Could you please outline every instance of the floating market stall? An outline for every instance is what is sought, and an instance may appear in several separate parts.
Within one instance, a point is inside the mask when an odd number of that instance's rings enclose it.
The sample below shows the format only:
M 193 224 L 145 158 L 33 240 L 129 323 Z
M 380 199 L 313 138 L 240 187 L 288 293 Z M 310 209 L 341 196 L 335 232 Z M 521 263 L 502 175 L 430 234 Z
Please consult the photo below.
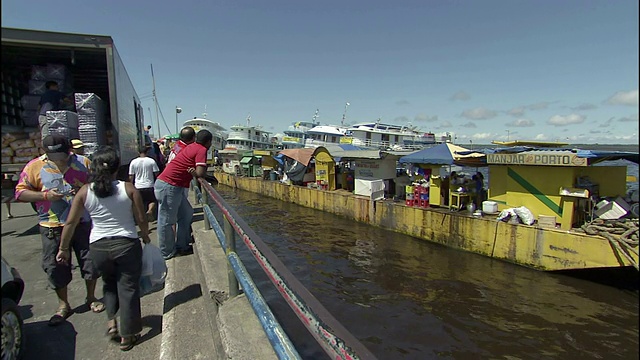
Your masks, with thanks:
M 287 149 L 280 151 L 278 155 L 285 157 L 284 166 L 285 174 L 295 183 L 305 182 L 305 176 L 308 172 L 312 159 L 314 160 L 314 179 L 317 185 L 326 190 L 335 190 L 335 162 L 325 147 L 320 146 L 316 148 L 307 148 Z
M 472 166 L 473 167 L 486 166 L 485 160 L 486 156 L 478 152 L 472 152 L 468 149 L 449 143 L 443 143 L 433 147 L 424 149 L 399 158 L 399 163 L 409 163 L 424 170 L 424 178 L 429 180 L 428 200 L 430 205 L 442 206 L 451 204 L 451 193 L 459 194 L 454 191 L 449 191 L 449 177 L 441 178 L 439 170 L 444 165 Z
M 608 160 L 624 159 L 638 163 L 638 154 L 627 152 L 566 149 L 533 148 L 524 146 L 517 147 L 490 149 L 468 153 L 484 153 L 489 167 L 489 200 L 497 203 L 499 210 L 523 206 L 529 209 L 543 226 L 555 227 L 558 222 L 561 229 L 568 230 L 592 220 L 594 216 L 594 209 L 601 198 L 619 199 L 626 194 L 626 166 L 592 166 L 597 163 Z M 625 207 L 624 201 L 616 200 L 620 207 Z

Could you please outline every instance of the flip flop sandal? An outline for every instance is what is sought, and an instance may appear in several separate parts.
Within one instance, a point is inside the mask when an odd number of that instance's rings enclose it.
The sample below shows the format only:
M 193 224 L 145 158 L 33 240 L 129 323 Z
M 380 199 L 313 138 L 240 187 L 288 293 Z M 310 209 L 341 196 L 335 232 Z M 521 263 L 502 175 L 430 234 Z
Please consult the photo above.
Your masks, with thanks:
M 128 351 L 132 349 L 140 339 L 140 334 L 139 334 L 132 336 L 123 338 L 124 340 L 125 341 L 120 343 L 120 350 L 123 351 Z
M 107 329 L 106 336 L 112 341 L 118 341 L 119 343 L 120 338 L 117 325 L 110 327 Z
M 99 313 L 105 310 L 105 305 L 101 302 L 97 300 L 93 300 L 95 301 L 87 301 L 86 304 L 90 308 L 93 313 Z
M 61 324 L 66 321 L 67 318 L 71 315 L 72 311 L 72 309 L 68 307 L 64 307 L 66 308 L 59 308 L 56 312 L 50 319 L 48 322 L 49 327 L 50 326 L 57 326 Z

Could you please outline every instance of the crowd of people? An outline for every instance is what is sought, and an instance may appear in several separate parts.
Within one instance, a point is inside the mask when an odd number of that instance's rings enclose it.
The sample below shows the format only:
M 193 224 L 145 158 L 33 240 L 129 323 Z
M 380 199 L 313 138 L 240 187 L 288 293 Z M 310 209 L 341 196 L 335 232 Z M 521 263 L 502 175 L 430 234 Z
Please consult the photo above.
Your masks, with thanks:
M 165 165 L 163 157 L 149 155 L 154 149 L 148 143 L 139 149 L 139 157 L 130 162 L 128 182 L 116 179 L 121 165 L 118 152 L 110 146 L 100 147 L 89 157 L 83 155 L 84 144 L 76 139 L 71 140 L 59 135 L 45 135 L 42 142 L 44 154 L 30 161 L 22 171 L 15 189 L 15 201 L 31 202 L 38 214 L 42 250 L 42 267 L 58 299 L 58 307 L 48 323 L 51 327 L 61 325 L 72 313 L 67 288 L 72 279 L 71 250 L 75 255 L 78 267 L 86 285 L 86 304 L 93 313 L 107 312 L 107 333 L 110 339 L 119 342 L 121 350 L 127 351 L 134 347 L 142 330 L 140 296 L 143 244 L 149 244 L 149 221 L 155 221 L 157 211 L 158 244 L 165 260 L 193 253 L 191 227 L 193 209 L 187 199 L 189 184 L 194 177 L 205 177 L 207 151 L 212 143 L 212 134 L 205 129 L 196 133 L 192 127 L 184 127 L 180 134 L 180 140 L 173 147 Z M 103 300 L 98 299 L 94 293 L 98 278 L 103 281 Z

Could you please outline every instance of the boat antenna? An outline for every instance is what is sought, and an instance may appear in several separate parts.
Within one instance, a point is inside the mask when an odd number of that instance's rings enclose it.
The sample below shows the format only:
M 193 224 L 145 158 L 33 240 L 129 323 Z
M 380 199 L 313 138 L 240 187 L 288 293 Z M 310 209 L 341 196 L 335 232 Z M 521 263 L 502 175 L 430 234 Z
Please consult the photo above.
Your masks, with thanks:
M 316 121 L 319 116 L 318 117 L 319 109 L 316 109 L 314 116 L 312 118 L 312 123 L 315 127 L 316 123 L 317 125 Z
M 205 109 L 203 114 L 202 115 L 205 120 L 207 116 L 206 108 L 207 110 L 207 106 L 205 103 Z
M 341 125 L 344 125 L 344 121 L 345 123 L 347 109 L 350 104 L 349 102 L 346 102 L 344 111 L 341 123 Z
M 251 118 L 250 112 L 249 114 L 246 120 L 247 120 L 247 126 L 251 125 L 250 124 Z

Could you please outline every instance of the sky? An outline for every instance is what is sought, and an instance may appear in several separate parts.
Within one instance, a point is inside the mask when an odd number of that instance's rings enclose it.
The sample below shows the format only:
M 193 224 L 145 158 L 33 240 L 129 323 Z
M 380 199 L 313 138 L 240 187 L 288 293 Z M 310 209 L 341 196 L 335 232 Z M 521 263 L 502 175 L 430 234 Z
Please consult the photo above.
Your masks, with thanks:
M 457 144 L 487 144 L 494 140 L 534 140 L 576 143 L 638 144 L 638 108 L 639 28 L 637 0 L 575 0 L 360 1 L 252 1 L 240 0 L 184 1 L 2 0 L 2 26 L 111 36 L 145 109 L 145 123 L 157 128 L 151 68 L 153 64 L 162 135 L 176 131 L 176 107 L 180 107 L 179 124 L 196 116 L 216 121 L 225 127 L 250 122 L 274 134 L 283 132 L 295 121 L 311 121 L 317 108 L 320 123 L 339 125 L 346 110 L 345 123 L 374 122 L 409 124 L 437 134 L 452 133 Z

